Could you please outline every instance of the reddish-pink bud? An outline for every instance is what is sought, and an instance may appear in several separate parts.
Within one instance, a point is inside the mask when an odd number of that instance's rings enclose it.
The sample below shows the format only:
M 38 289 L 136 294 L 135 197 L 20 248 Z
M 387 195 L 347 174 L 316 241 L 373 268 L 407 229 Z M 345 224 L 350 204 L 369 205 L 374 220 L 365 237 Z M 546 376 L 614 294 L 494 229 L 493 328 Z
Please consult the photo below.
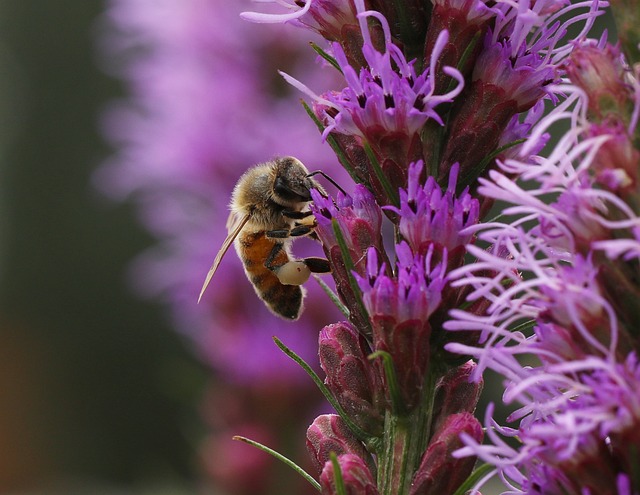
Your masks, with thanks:
M 622 117 L 622 120 L 627 122 L 633 110 L 633 90 L 625 81 L 625 70 L 623 66 L 620 52 L 618 48 L 608 44 L 604 46 L 583 43 L 576 46 L 565 65 L 566 70 L 571 82 L 584 90 L 588 97 L 588 108 L 590 113 L 599 120 L 605 119 L 608 115 L 613 114 Z
M 362 459 L 356 455 L 350 454 L 344 454 L 337 457 L 337 461 L 340 468 L 341 476 L 346 495 L 379 495 L 373 476 Z M 337 491 L 334 468 L 332 462 L 328 461 L 325 465 L 320 477 L 321 491 L 322 495 L 337 495 Z
M 340 416 L 333 414 L 328 414 L 317 417 L 307 431 L 307 437 L 306 444 L 314 465 L 320 474 L 326 462 L 329 461 L 331 451 L 337 455 L 348 454 L 354 454 L 364 459 L 370 459 L 370 456 L 362 443 L 354 436 Z M 375 465 L 371 462 L 369 462 L 370 467 Z
M 326 374 L 325 383 L 332 392 L 337 400 L 352 420 L 359 426 L 372 435 L 380 435 L 382 431 L 385 410 L 383 381 L 379 365 L 367 358 L 371 351 L 365 339 L 347 322 L 342 322 L 326 326 L 321 332 L 319 339 L 319 353 L 321 366 Z
M 451 453 L 464 446 L 459 434 L 465 433 L 478 442 L 482 442 L 483 434 L 482 427 L 478 420 L 470 413 L 465 412 L 449 416 L 433 436 L 423 457 L 419 468 L 414 478 L 409 495 L 446 495 L 454 493 L 459 486 L 464 482 L 471 473 L 476 461 L 475 457 L 454 458 Z
M 460 366 L 449 371 L 446 375 L 442 377 L 437 385 L 435 401 L 434 402 L 434 430 L 438 431 L 451 415 L 458 413 L 466 412 L 473 413 L 479 399 L 483 386 L 483 381 L 476 382 L 471 381 L 471 377 L 477 366 L 473 361 L 468 361 Z

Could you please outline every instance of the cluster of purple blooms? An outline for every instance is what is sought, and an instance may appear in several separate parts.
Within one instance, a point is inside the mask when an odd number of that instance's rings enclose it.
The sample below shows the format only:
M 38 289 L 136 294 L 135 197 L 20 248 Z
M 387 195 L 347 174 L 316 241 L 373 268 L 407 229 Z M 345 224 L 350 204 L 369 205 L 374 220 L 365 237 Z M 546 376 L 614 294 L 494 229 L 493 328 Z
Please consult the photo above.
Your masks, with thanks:
M 640 85 L 633 59 L 605 40 L 588 40 L 587 34 L 607 3 L 594 1 L 483 2 L 475 0 L 378 2 L 309 0 L 284 4 L 294 11 L 288 14 L 244 14 L 253 22 L 289 22 L 318 32 L 330 42 L 322 56 L 344 76 L 345 88 L 318 93 L 288 74 L 283 77 L 311 98 L 314 119 L 357 184 L 353 195 L 328 199 L 315 194 L 312 209 L 347 321 L 325 327 L 320 336 L 319 353 L 327 387 L 337 403 L 338 415 L 321 415 L 308 430 L 308 446 L 320 474 L 322 494 L 454 494 L 474 487 L 468 478 L 478 457 L 492 468 L 473 483 L 478 486 L 497 472 L 512 494 L 640 494 L 639 464 L 640 376 L 636 306 L 639 294 L 640 226 L 638 192 Z M 505 402 L 522 404 L 509 418 L 516 428 L 501 427 L 492 419 L 492 407 L 486 412 L 486 444 L 480 422 L 473 415 L 487 367 L 506 377 Z M 568 119 L 569 130 L 551 150 L 547 149 L 551 124 Z M 481 223 L 498 200 L 506 204 L 497 220 Z M 392 250 L 384 245 L 383 217 L 393 228 Z M 637 57 L 638 46 L 629 41 L 624 46 Z M 556 108 L 543 118 L 545 101 Z
M 242 17 L 253 22 L 294 24 L 326 39 L 326 46 L 314 46 L 326 66 L 343 77 L 342 90 L 313 91 L 323 83 L 306 73 L 300 80 L 282 72 L 285 80 L 311 98 L 306 110 L 355 183 L 352 193 L 327 198 L 312 192 L 317 235 L 331 265 L 337 302 L 346 320 L 325 326 L 319 337 L 320 364 L 326 376 L 322 387 L 337 412 L 319 416 L 307 430 L 307 445 L 319 479 L 307 478 L 324 495 L 455 495 L 478 489 L 496 474 L 511 494 L 640 495 L 640 311 L 640 185 L 637 178 L 640 161 L 640 15 L 633 0 L 621 0 L 613 5 L 621 43 L 586 37 L 609 3 L 596 0 L 483 1 L 479 0 L 272 0 L 283 13 L 245 13 Z M 493 406 L 484 412 L 485 428 L 474 415 L 486 368 L 505 377 L 504 402 L 519 405 L 503 426 L 493 419 Z M 557 122 L 568 122 L 568 130 L 552 146 L 549 133 Z M 322 306 L 313 297 L 308 309 Z M 478 458 L 484 465 L 474 472 Z

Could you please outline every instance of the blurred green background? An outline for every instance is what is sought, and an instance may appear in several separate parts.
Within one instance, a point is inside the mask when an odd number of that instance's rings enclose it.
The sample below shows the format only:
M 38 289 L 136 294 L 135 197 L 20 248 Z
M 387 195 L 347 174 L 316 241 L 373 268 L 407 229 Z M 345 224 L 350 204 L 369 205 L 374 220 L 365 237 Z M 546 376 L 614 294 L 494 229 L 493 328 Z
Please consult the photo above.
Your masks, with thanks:
M 171 330 L 159 306 L 137 300 L 126 286 L 127 263 L 152 242 L 136 222 L 130 207 L 110 203 L 90 188 L 90 174 L 111 152 L 100 138 L 96 120 L 108 100 L 125 93 L 120 84 L 100 71 L 95 41 L 95 22 L 103 7 L 102 2 L 89 0 L 0 0 L 0 243 L 0 493 L 177 493 L 192 489 L 186 481 L 197 477 L 195 455 L 200 429 L 196 406 L 207 372 L 193 360 L 183 340 Z

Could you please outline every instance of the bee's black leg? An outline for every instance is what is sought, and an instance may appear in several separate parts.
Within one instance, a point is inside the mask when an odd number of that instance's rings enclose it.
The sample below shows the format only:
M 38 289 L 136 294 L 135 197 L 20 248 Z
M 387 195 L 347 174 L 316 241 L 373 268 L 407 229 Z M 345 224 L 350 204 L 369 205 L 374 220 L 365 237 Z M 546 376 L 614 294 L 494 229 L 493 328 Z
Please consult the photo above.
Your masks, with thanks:
M 270 230 L 265 233 L 266 237 L 272 239 L 285 239 L 289 237 L 296 237 L 308 235 L 313 232 L 313 228 L 310 226 L 303 225 L 299 225 L 291 229 L 286 229 Z
M 285 210 L 281 212 L 283 216 L 290 219 L 303 219 L 308 217 L 312 215 L 312 211 L 297 211 Z
M 323 258 L 312 257 L 302 259 L 302 260 L 312 273 L 330 273 L 331 271 L 330 265 L 328 260 Z
M 299 225 L 290 230 L 289 235 L 292 237 L 296 237 L 308 235 L 312 233 L 313 232 L 313 228 L 308 226 L 303 225 Z
M 265 235 L 267 238 L 274 239 L 285 239 L 289 237 L 290 235 L 291 230 L 289 229 L 279 229 L 277 230 L 271 230 L 266 232 Z

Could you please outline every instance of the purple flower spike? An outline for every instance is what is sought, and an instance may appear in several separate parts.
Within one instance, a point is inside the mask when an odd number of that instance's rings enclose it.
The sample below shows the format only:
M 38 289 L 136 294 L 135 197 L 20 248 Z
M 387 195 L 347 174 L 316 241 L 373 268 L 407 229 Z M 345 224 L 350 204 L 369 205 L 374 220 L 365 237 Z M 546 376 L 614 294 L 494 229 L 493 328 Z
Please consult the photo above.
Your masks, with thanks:
M 325 383 L 352 420 L 365 431 L 374 436 L 380 436 L 382 432 L 386 402 L 384 397 L 382 372 L 377 363 L 370 361 L 367 357 L 372 351 L 363 336 L 359 334 L 352 326 L 345 322 L 326 326 L 320 333 L 319 342 L 319 354 L 321 366 L 326 375 Z
M 467 478 L 473 469 L 476 459 L 472 457 L 456 459 L 451 454 L 463 445 L 460 435 L 462 434 L 473 439 L 478 442 L 482 441 L 483 436 L 482 425 L 472 414 L 464 412 L 448 416 L 432 438 L 413 481 L 410 495 L 433 495 L 452 494 Z
M 355 455 L 362 459 L 368 459 L 369 470 L 375 468 L 370 455 L 366 450 L 362 442 L 358 441 L 340 417 L 334 414 L 327 414 L 317 417 L 307 431 L 307 448 L 319 474 L 330 459 L 330 452 L 337 455 L 350 454 Z
M 337 461 L 341 472 L 341 476 L 345 490 L 345 495 L 378 495 L 379 493 L 372 475 L 365 463 L 360 457 L 352 454 L 345 454 L 338 456 Z M 337 491 L 333 464 L 330 460 L 325 465 L 320 477 L 321 491 L 322 495 L 336 495 L 341 492 Z

